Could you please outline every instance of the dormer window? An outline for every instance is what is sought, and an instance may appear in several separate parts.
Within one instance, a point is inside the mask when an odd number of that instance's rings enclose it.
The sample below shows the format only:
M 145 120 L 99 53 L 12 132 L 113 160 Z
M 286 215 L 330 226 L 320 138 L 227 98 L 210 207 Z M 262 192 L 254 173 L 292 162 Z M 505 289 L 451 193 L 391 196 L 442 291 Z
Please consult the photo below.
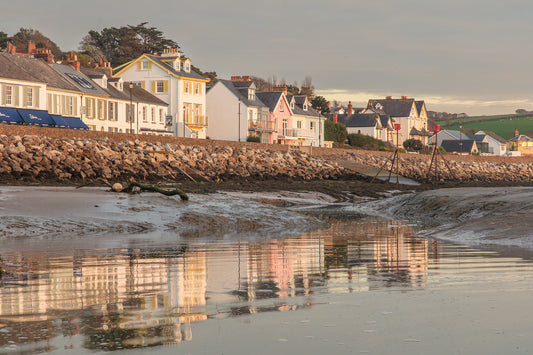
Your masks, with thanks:
M 294 109 L 295 107 L 295 102 L 294 101 L 295 100 L 291 101 L 290 106 L 291 109 Z
M 255 90 L 250 88 L 248 90 L 248 100 L 253 101 L 255 100 Z
M 185 64 L 184 62 L 184 71 L 189 72 L 190 72 L 190 63 L 186 62 Z
M 177 59 L 174 63 L 174 69 L 178 71 L 181 70 L 180 67 L 180 63 Z
M 107 78 L 104 76 L 102 79 L 102 86 L 103 88 L 107 88 Z
M 308 105 L 306 101 L 303 105 L 303 109 L 304 111 L 308 111 Z

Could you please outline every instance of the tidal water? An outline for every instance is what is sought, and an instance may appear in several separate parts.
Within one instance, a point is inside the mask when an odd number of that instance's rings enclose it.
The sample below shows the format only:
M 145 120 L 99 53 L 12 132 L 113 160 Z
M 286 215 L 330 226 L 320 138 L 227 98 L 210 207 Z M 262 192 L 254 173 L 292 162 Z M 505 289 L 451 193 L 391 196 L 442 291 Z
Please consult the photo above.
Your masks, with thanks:
M 531 304 L 520 304 L 533 298 L 533 264 L 529 260 L 509 257 L 464 246 L 417 238 L 412 226 L 376 217 L 329 219 L 329 228 L 297 236 L 246 241 L 194 238 L 177 242 L 137 241 L 136 246 L 105 248 L 91 247 L 18 251 L 0 251 L 0 354 L 129 352 L 134 353 L 245 354 L 352 353 L 444 353 L 526 353 L 532 345 L 533 321 L 529 320 Z

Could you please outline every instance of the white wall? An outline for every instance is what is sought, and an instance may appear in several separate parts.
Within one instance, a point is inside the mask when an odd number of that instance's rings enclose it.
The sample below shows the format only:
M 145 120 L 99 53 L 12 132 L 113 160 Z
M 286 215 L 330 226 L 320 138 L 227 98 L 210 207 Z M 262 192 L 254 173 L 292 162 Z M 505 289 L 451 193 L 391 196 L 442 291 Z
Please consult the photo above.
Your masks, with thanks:
M 212 87 L 207 94 L 207 113 L 209 117 L 209 126 L 207 130 L 207 136 L 212 139 L 235 141 L 239 141 L 239 131 L 241 141 L 246 141 L 248 134 L 248 108 L 241 102 L 240 104 L 238 99 L 223 83 L 219 82 Z M 239 128 L 239 104 L 240 106 L 240 131 Z

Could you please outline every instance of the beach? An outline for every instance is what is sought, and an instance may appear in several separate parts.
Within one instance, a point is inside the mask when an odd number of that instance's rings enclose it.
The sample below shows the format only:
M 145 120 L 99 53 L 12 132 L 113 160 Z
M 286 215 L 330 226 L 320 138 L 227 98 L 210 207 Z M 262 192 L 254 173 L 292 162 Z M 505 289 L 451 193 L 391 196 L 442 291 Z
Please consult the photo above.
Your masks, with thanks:
M 530 237 L 527 231 L 531 188 L 457 188 L 422 191 L 396 190 L 392 184 L 375 197 L 339 190 L 331 194 L 315 191 L 246 191 L 193 192 L 188 202 L 154 193 L 129 194 L 115 193 L 104 187 L 45 187 L 5 186 L 0 188 L 0 237 L 3 246 L 0 255 L 0 353 L 34 351 L 58 353 L 126 352 L 236 354 L 298 353 L 321 354 L 326 352 L 383 354 L 526 353 L 533 345 L 527 332 L 531 313 L 526 306 L 533 286 Z

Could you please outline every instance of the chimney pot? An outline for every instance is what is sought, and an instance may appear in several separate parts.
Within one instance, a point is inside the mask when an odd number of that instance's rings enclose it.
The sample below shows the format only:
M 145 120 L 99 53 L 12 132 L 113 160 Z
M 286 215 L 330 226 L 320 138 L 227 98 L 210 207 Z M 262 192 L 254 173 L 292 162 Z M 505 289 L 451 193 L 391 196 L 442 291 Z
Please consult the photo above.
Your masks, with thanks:
M 335 113 L 333 115 L 333 123 L 337 123 L 338 121 L 338 115 L 339 114 Z

